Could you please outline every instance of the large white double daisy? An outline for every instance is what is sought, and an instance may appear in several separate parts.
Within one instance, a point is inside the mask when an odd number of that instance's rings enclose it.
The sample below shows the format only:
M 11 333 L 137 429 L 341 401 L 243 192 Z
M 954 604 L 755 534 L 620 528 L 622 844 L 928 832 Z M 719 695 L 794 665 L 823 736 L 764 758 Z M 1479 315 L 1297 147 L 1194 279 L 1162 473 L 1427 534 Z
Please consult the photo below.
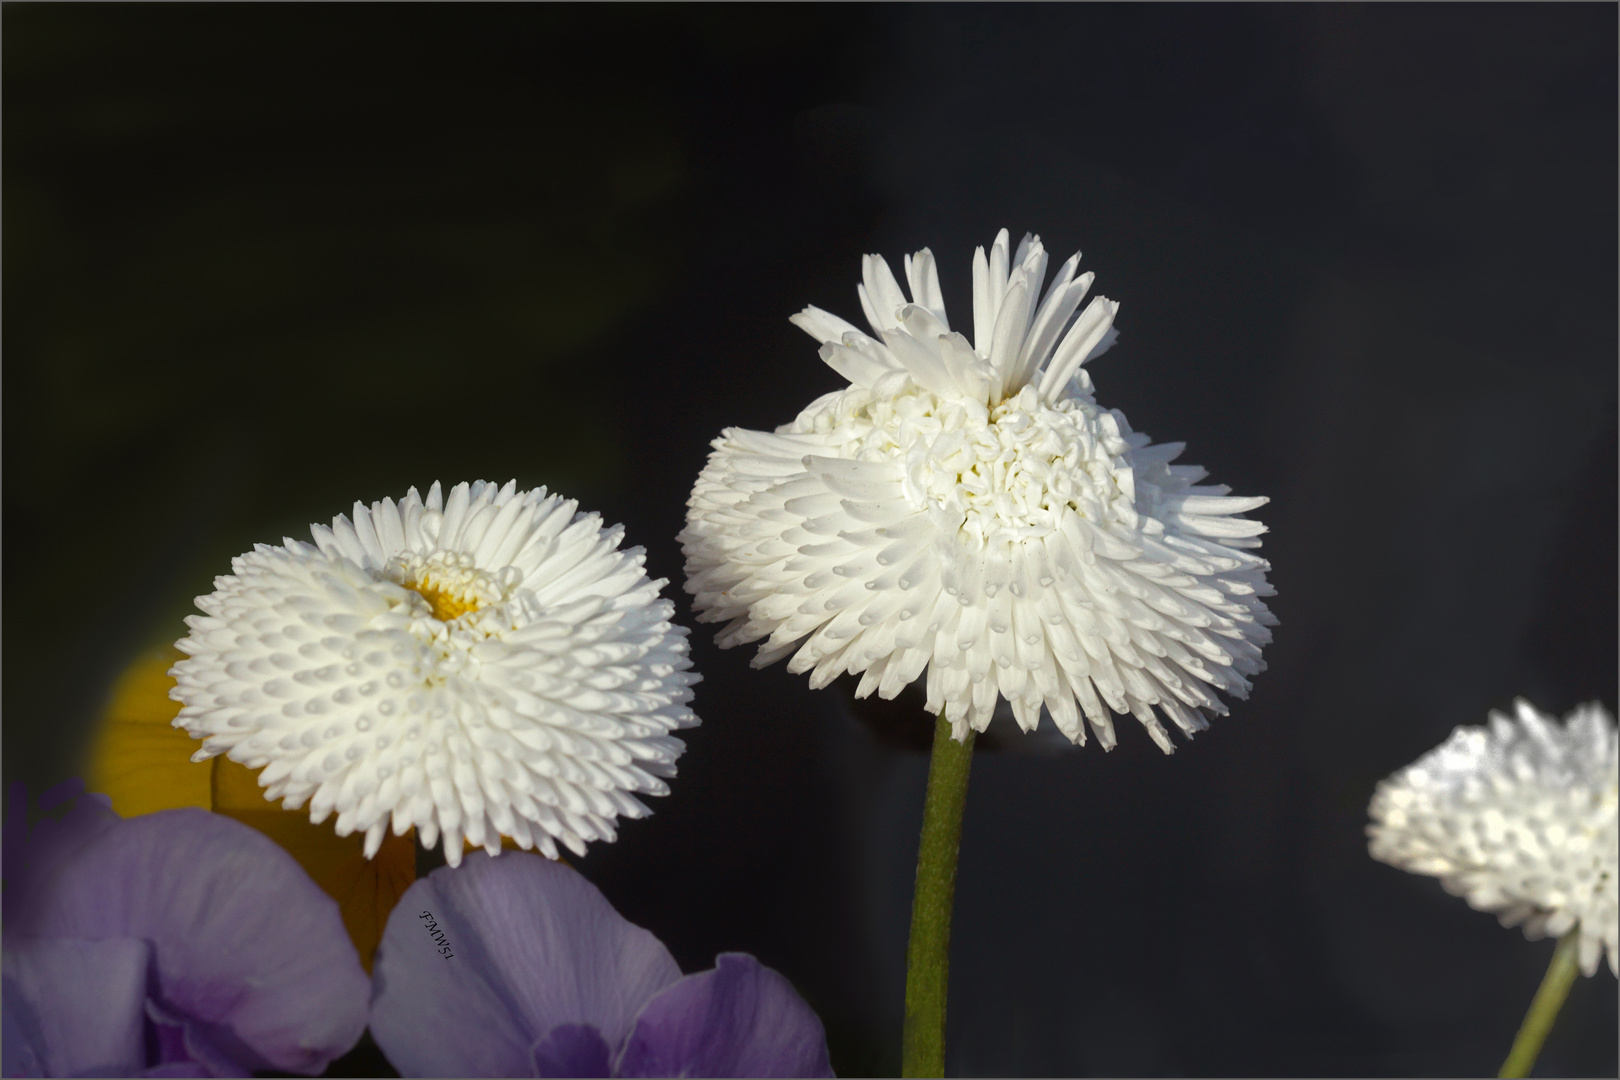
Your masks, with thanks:
M 1188 734 L 1207 726 L 1204 713 L 1227 711 L 1215 691 L 1245 696 L 1275 622 L 1265 606 L 1267 563 L 1253 553 L 1265 526 L 1241 516 L 1268 501 L 1201 484 L 1203 468 L 1173 464 L 1184 444 L 1155 444 L 1096 403 L 1084 364 L 1112 345 L 1117 304 L 1099 296 L 1081 309 L 1093 275 L 1076 275 L 1078 254 L 1063 264 L 1042 296 L 1048 257 L 1038 238 L 1028 237 L 1012 252 L 1005 230 L 973 266 L 974 339 L 949 329 L 933 257 L 926 249 L 904 260 L 910 300 L 882 258 L 867 256 L 858 293 L 873 335 L 812 306 L 792 320 L 822 343 L 820 357 L 851 384 L 811 403 L 793 422 L 769 433 L 732 428 L 722 433 L 692 492 L 682 543 L 699 620 L 723 622 L 721 646 L 760 641 L 756 667 L 791 654 L 790 671 L 808 671 L 816 688 L 847 672 L 864 674 L 856 693 L 892 697 L 927 671 L 927 709 L 945 714 L 958 738 L 987 726 L 1000 696 L 1029 731 L 1045 709 L 1070 740 L 1084 742 L 1083 714 L 1106 748 L 1116 742 L 1110 713 L 1134 714 L 1166 753 L 1173 747 L 1157 712 Z
M 683 745 L 670 732 L 695 724 L 685 630 L 671 623 L 673 607 L 644 572 L 641 548 L 619 549 L 622 531 L 543 488 L 524 491 L 481 482 L 458 484 L 444 499 L 436 482 L 424 501 L 413 487 L 403 499 L 358 504 L 329 528 L 312 525 L 313 541 L 259 546 L 238 558 L 189 620 L 173 697 L 184 705 L 174 723 L 204 742 L 194 761 L 222 754 L 260 772 L 266 797 L 295 809 L 308 799 L 313 822 L 335 813 L 337 833 L 365 832 L 368 858 L 391 828 L 398 835 L 413 827 L 425 847 L 441 841 L 449 864 L 459 863 L 463 842 L 498 853 L 504 835 L 556 857 L 556 839 L 582 855 L 586 841 L 615 838 L 614 818 L 648 813 L 636 794 L 663 794 Z

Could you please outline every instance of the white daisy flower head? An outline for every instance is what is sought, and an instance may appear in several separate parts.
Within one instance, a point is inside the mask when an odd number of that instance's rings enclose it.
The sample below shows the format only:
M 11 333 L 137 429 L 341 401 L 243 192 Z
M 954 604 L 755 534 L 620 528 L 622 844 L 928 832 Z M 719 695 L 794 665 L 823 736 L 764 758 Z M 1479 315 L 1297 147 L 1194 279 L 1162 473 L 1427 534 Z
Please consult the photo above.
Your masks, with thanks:
M 1173 746 L 1157 712 L 1189 735 L 1225 709 L 1215 690 L 1245 697 L 1275 621 L 1265 607 L 1267 563 L 1253 553 L 1265 526 L 1242 516 L 1269 500 L 1230 497 L 1226 486 L 1198 486 L 1205 469 L 1173 464 L 1184 444 L 1155 444 L 1095 402 L 1085 364 L 1112 345 L 1117 304 L 1101 296 L 1080 308 L 1094 275 L 1077 275 L 1078 254 L 1064 263 L 1042 297 L 1048 257 L 1038 238 L 1029 236 L 1012 252 L 1005 229 L 973 262 L 974 340 L 949 329 L 933 256 L 926 249 L 904 260 L 910 302 L 882 257 L 866 256 L 858 294 L 875 337 L 813 306 L 791 320 L 822 343 L 820 357 L 851 384 L 818 399 L 775 434 L 731 428 L 721 435 L 692 492 L 682 543 L 699 620 L 727 623 L 717 637 L 722 647 L 762 640 L 756 667 L 785 656 L 819 688 L 845 672 L 863 673 L 856 694 L 892 697 L 927 671 L 927 708 L 950 719 L 956 738 L 985 729 L 1003 696 L 1023 730 L 1033 730 L 1044 708 L 1069 740 L 1085 742 L 1084 716 L 1106 749 L 1116 742 L 1110 713 L 1134 714 L 1165 753 Z
M 615 839 L 615 818 L 649 814 L 638 794 L 665 794 L 683 745 L 671 732 L 695 724 L 685 628 L 672 624 L 673 607 L 643 570 L 642 548 L 619 549 L 622 532 L 557 495 L 479 482 L 454 486 L 446 499 L 435 482 L 424 501 L 413 487 L 401 501 L 384 499 L 312 528 L 313 541 L 263 545 L 233 560 L 233 574 L 218 578 L 178 648 L 189 655 L 172 669 L 181 710 L 174 724 L 203 741 L 193 761 L 223 755 L 259 772 L 266 797 L 294 810 L 306 801 L 315 824 L 335 812 L 338 835 L 364 832 L 366 857 L 374 855 L 390 826 L 397 836 L 414 827 L 424 847 L 442 842 L 447 862 L 457 866 L 465 842 L 498 855 L 504 835 L 555 858 L 558 840 L 580 855 L 588 841 Z
M 1370 805 L 1369 846 L 1373 858 L 1410 872 L 1437 877 L 1445 889 L 1481 911 L 1497 913 L 1503 926 L 1522 925 L 1526 938 L 1559 937 L 1579 927 L 1581 968 L 1590 977 L 1605 952 L 1611 972 L 1620 972 L 1620 912 L 1616 899 L 1620 833 L 1617 829 L 1617 803 L 1620 799 L 1620 748 L 1614 718 L 1596 701 L 1576 708 L 1562 722 L 1518 698 L 1514 718 L 1493 711 L 1488 727 L 1459 726 L 1443 744 L 1379 784 Z

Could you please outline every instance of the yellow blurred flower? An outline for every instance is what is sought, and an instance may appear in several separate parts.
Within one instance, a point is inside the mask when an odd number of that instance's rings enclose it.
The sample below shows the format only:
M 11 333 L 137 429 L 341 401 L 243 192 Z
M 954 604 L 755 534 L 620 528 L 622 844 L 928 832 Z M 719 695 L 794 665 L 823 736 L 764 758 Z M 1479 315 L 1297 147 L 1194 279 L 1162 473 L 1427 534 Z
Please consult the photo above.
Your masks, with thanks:
M 127 817 L 192 805 L 227 815 L 264 833 L 290 853 L 322 889 L 339 903 L 344 923 L 368 973 L 389 912 L 416 876 L 414 832 L 386 837 L 373 860 L 364 858 L 364 833 L 338 837 L 329 825 L 311 825 L 307 809 L 287 811 L 266 800 L 253 771 L 222 756 L 199 764 L 189 760 L 199 744 L 183 730 L 171 726 L 181 707 L 168 696 L 176 681 L 166 672 L 183 654 L 171 646 L 143 655 L 121 674 L 91 745 L 87 774 L 88 789 L 108 795 L 116 812 Z

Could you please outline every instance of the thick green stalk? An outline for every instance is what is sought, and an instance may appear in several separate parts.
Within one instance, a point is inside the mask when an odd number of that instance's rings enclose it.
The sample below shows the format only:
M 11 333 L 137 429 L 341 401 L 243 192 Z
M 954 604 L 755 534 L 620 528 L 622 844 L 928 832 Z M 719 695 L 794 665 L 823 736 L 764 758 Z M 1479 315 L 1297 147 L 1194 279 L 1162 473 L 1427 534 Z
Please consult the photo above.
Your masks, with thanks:
M 1507 1058 L 1498 1073 L 1499 1077 L 1528 1077 L 1577 974 L 1580 931 L 1578 925 L 1560 939 L 1546 973 L 1525 1017 Z
M 903 1077 L 944 1077 L 944 1043 L 951 919 L 961 826 L 975 734 L 970 727 L 964 743 L 952 738 L 950 723 L 941 715 L 936 721 L 919 850 L 908 955 L 902 1063 Z

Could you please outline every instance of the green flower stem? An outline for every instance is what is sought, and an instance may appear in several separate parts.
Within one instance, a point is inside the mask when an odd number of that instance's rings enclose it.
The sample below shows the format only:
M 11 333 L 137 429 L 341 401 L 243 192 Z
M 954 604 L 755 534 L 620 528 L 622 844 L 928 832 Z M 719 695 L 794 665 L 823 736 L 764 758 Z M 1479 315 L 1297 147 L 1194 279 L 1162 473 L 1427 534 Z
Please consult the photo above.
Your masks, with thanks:
M 1499 1077 L 1528 1077 L 1577 974 L 1580 931 L 1577 925 L 1560 939 L 1546 973 L 1525 1017 L 1506 1060 L 1498 1073 Z
M 955 741 L 950 724 L 942 714 L 936 721 L 920 841 L 908 956 L 902 1062 L 903 1077 L 943 1077 L 950 929 L 961 826 L 975 733 L 970 727 L 965 742 Z

